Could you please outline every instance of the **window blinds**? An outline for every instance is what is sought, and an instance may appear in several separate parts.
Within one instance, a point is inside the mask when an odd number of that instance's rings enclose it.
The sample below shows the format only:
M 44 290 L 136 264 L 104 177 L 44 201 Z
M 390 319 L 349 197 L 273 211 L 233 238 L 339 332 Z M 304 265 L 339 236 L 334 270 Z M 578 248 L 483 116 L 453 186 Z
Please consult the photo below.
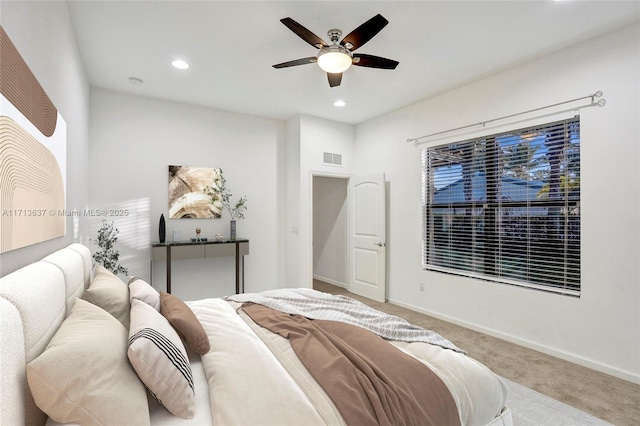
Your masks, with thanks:
M 423 204 L 424 208 L 423 263 L 425 269 L 458 274 L 579 296 L 580 285 L 580 122 L 577 116 L 572 118 L 429 148 L 423 149 Z

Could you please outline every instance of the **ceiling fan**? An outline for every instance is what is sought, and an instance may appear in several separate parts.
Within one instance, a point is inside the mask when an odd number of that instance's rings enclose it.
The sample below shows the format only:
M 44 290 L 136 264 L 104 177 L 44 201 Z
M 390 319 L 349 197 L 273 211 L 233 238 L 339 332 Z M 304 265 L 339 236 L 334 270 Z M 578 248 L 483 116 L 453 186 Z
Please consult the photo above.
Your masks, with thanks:
M 389 23 L 382 15 L 377 14 L 347 35 L 338 43 L 342 33 L 339 29 L 328 30 L 328 36 L 332 44 L 330 45 L 306 28 L 289 17 L 281 19 L 282 23 L 306 42 L 319 50 L 318 55 L 272 65 L 277 69 L 312 63 L 317 63 L 327 74 L 330 87 L 340 86 L 342 78 L 342 73 L 352 65 L 383 69 L 395 69 L 400 62 L 390 59 L 366 54 L 352 53 L 369 41 Z

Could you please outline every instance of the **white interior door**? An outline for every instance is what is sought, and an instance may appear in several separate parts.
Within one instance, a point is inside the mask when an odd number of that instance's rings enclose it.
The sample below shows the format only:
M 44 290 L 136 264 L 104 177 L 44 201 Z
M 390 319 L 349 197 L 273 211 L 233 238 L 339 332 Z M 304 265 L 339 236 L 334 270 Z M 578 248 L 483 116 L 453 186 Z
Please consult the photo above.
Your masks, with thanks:
M 386 294 L 386 245 L 385 241 L 386 237 L 385 190 L 384 173 L 368 176 L 354 177 L 349 180 L 349 251 L 350 255 L 349 270 L 349 291 L 354 293 L 384 303 Z

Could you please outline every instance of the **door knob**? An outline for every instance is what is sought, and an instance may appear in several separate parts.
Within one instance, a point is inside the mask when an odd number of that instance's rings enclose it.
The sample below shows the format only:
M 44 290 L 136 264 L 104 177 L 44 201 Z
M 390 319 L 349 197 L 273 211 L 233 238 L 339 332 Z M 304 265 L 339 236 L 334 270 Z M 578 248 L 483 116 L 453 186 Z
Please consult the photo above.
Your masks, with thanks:
M 385 243 L 381 242 L 376 242 L 378 243 L 373 243 L 376 245 L 380 247 L 384 247 L 385 245 Z

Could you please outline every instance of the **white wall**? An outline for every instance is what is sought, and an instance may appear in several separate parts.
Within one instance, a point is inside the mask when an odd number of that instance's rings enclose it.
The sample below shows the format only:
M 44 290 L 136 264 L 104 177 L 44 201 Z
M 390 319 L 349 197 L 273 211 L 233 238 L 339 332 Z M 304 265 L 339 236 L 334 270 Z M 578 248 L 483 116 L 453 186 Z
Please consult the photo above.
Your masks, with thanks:
M 313 278 L 346 288 L 348 284 L 347 260 L 348 256 L 347 243 L 347 207 L 348 179 L 319 176 L 314 176 L 313 182 Z
M 312 287 L 313 273 L 313 252 L 312 248 L 313 220 L 313 176 L 347 177 L 351 175 L 356 161 L 354 150 L 355 130 L 354 126 L 308 116 L 299 116 L 289 121 L 287 125 L 289 130 L 287 144 L 291 147 L 287 151 L 287 162 L 293 165 L 287 178 L 288 193 L 287 206 L 288 215 L 286 228 L 287 236 L 287 271 L 291 267 L 294 272 L 287 272 L 286 285 L 290 287 Z M 343 162 L 342 168 L 323 164 L 324 152 L 341 154 Z
M 300 240 L 299 236 L 300 218 L 300 189 L 301 185 L 300 180 L 300 116 L 293 118 L 287 122 L 286 126 L 287 130 L 286 142 L 286 185 L 286 205 L 285 216 L 286 216 L 284 233 L 285 235 L 285 252 L 286 256 L 285 261 L 285 279 L 284 286 L 295 287 L 294 283 L 300 282 Z
M 640 383 L 640 225 L 638 212 L 640 208 L 639 144 L 640 136 L 640 28 L 635 25 L 589 42 L 531 62 L 402 109 L 358 126 L 356 136 L 357 173 L 362 174 L 384 171 L 390 183 L 389 239 L 392 243 L 389 255 L 389 297 L 391 301 L 586 365 Z M 590 94 L 602 89 L 607 107 L 583 109 L 581 117 L 582 293 L 580 299 L 425 271 L 421 267 L 421 151 L 405 141 L 409 138 L 494 118 Z M 419 283 L 424 283 L 425 291 L 419 291 Z
M 0 23 L 11 39 L 27 64 L 64 119 L 67 125 L 67 141 L 66 210 L 82 210 L 88 203 L 88 120 L 89 88 L 83 66 L 80 60 L 65 2 L 16 2 L 0 1 Z M 87 244 L 87 218 L 76 218 L 68 217 L 66 223 L 66 236 L 8 252 L 0 255 L 0 277 L 73 242 L 81 242 Z
M 129 268 L 129 274 L 149 279 L 149 243 L 158 240 L 158 222 L 161 213 L 165 215 L 168 240 L 172 238 L 172 230 L 179 229 L 183 240 L 195 236 L 195 227 L 201 227 L 203 236 L 212 239 L 217 232 L 229 236 L 229 218 L 227 213 L 220 219 L 168 219 L 168 165 L 180 165 L 222 168 L 228 186 L 234 196 L 232 201 L 245 194 L 248 200 L 245 220 L 238 220 L 238 237 L 250 238 L 250 255 L 245 257 L 245 290 L 253 292 L 277 287 L 282 278 L 284 247 L 280 213 L 285 205 L 283 174 L 279 171 L 283 158 L 285 124 L 277 121 L 97 89 L 91 92 L 90 203 L 93 208 L 120 207 L 129 211 L 129 217 L 108 216 L 120 230 L 121 262 Z M 189 293 L 193 297 L 212 297 L 232 293 L 234 289 L 232 257 L 174 264 L 172 284 L 176 294 L 180 295 L 180 286 L 200 286 L 202 291 Z M 153 285 L 164 290 L 164 270 L 161 264 L 154 272 Z M 99 226 L 99 217 L 93 221 Z

